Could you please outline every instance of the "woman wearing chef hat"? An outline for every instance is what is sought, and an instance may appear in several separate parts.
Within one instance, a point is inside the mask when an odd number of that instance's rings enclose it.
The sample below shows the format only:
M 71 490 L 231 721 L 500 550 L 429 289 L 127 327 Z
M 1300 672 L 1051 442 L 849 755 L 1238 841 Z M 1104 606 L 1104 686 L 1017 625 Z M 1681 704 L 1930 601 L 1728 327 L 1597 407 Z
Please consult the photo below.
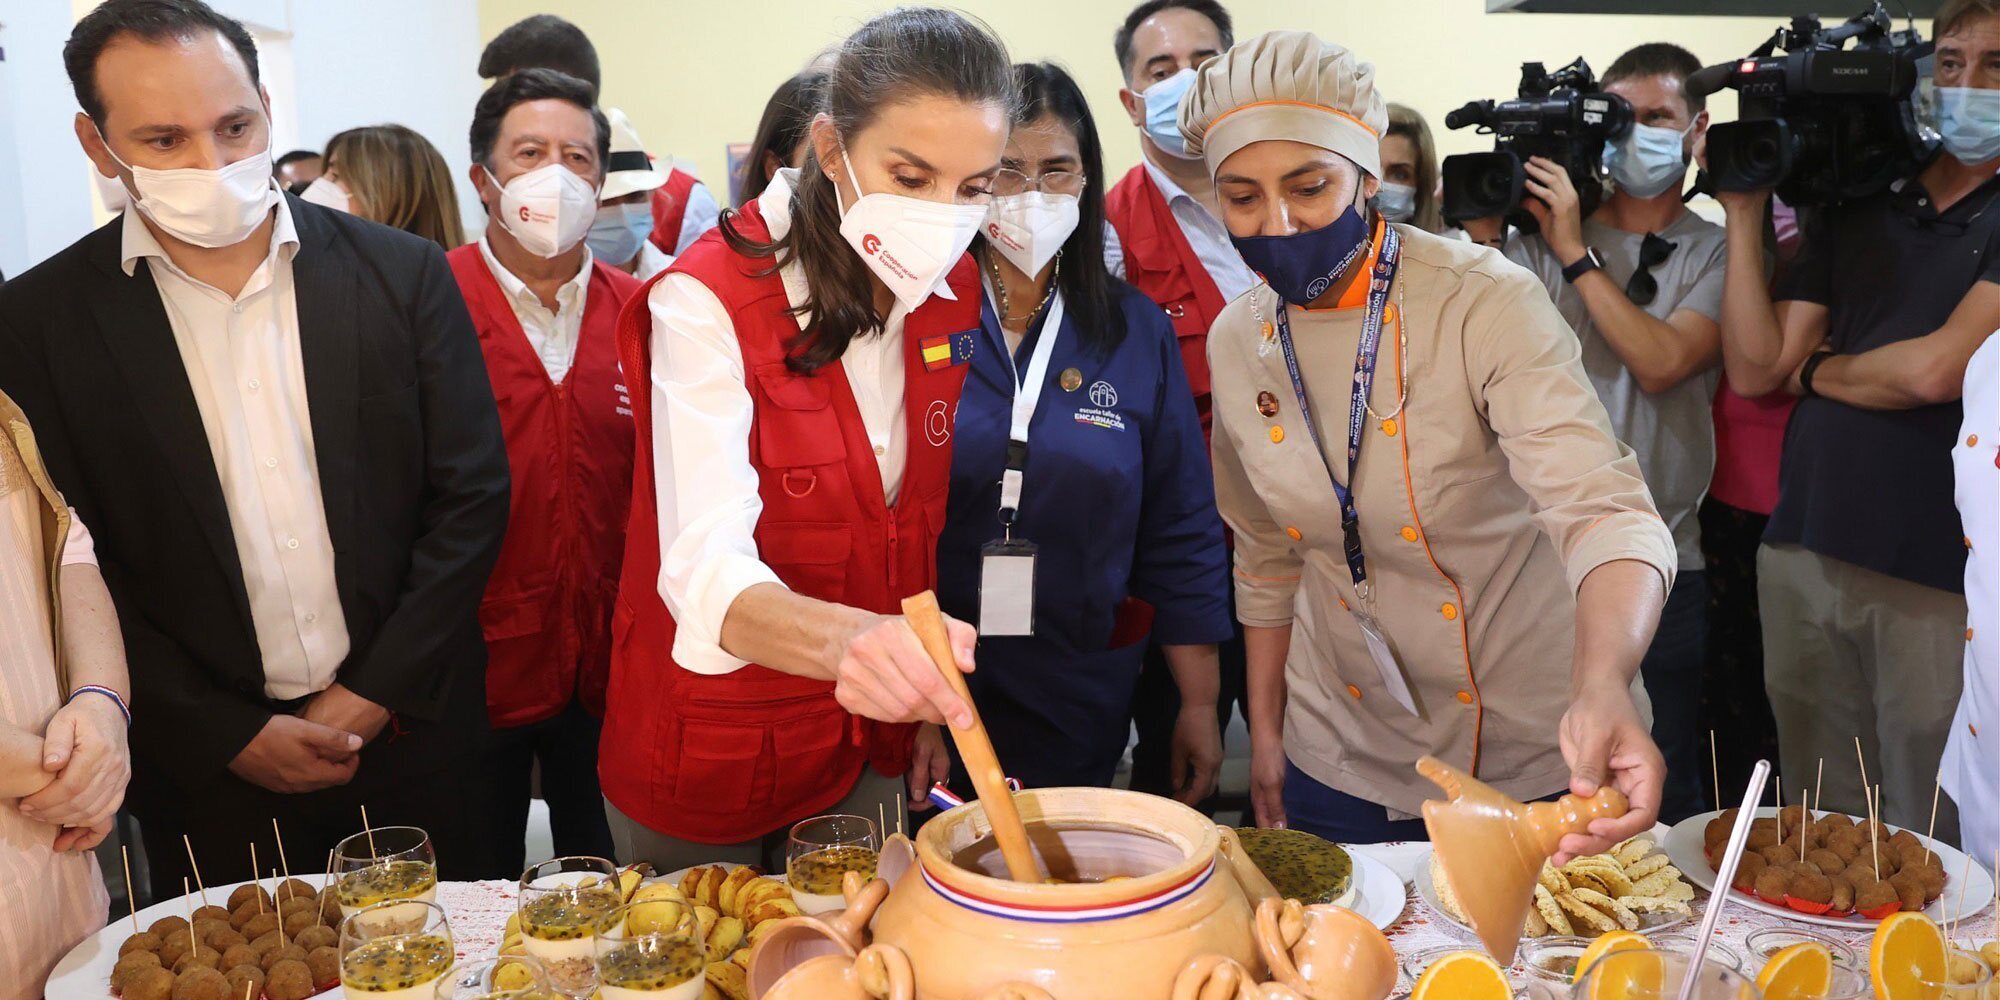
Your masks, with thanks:
M 1525 800 L 1614 784 L 1634 800 L 1629 815 L 1565 840 L 1566 853 L 1599 849 L 1654 824 L 1664 771 L 1634 679 L 1676 568 L 1672 538 L 1656 513 L 1630 451 L 1618 442 L 1580 364 L 1578 343 L 1532 276 L 1485 248 L 1386 223 L 1373 208 L 1387 114 L 1369 63 L 1306 32 L 1270 32 L 1204 64 L 1180 112 L 1182 132 L 1215 177 L 1218 214 L 1261 283 L 1222 312 L 1209 336 L 1218 504 L 1234 535 L 1238 615 L 1246 627 L 1253 734 L 1253 799 L 1261 825 L 1288 825 L 1351 843 L 1423 836 L 1412 817 L 1430 793 L 1411 765 L 1431 753 Z
M 782 170 L 755 201 L 694 243 L 625 310 L 619 338 L 640 440 L 599 770 L 620 855 L 666 870 L 711 860 L 764 862 L 794 821 L 831 811 L 873 816 L 894 799 L 913 752 L 914 721 L 967 723 L 970 710 L 951 690 L 897 611 L 901 599 L 934 586 L 957 404 L 979 328 L 980 285 L 967 249 L 985 217 L 1009 132 L 1013 87 L 1006 50 L 987 30 L 948 10 L 903 7 L 866 23 L 839 48 L 803 168 Z M 961 668 L 971 669 L 972 629 L 949 623 Z

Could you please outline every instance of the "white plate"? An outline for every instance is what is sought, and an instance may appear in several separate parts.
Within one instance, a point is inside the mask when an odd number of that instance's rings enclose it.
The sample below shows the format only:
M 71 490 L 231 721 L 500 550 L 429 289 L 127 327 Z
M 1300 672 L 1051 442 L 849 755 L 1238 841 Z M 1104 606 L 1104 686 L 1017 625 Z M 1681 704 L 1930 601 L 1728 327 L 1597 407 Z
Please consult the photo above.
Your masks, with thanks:
M 1400 921 L 1407 903 L 1407 886 L 1389 865 L 1343 845 L 1352 862 L 1355 898 L 1349 908 L 1361 915 L 1379 929 L 1386 931 Z
M 1419 896 L 1430 909 L 1446 924 L 1472 939 L 1477 939 L 1477 934 L 1470 926 L 1458 920 L 1442 906 L 1431 873 L 1431 851 L 1427 849 L 1417 864 L 1415 884 Z M 1638 932 L 1648 935 L 1668 932 L 1684 928 L 1691 918 L 1663 915 L 1667 918 L 1650 925 L 1643 924 Z M 1662 828 L 1657 825 L 1651 834 L 1658 845 Z M 1653 914 L 1641 914 L 1642 921 L 1657 916 Z M 1688 881 L 1697 884 L 1690 872 Z
M 1952 847 L 1909 831 L 1937 854 L 1948 879 L 1942 896 L 1921 912 L 1941 923 L 1948 917 L 1972 916 L 1987 909 L 1993 900 L 1995 887 L 1992 876 L 1977 862 L 1967 866 L 1965 855 Z M 1713 892 L 1716 878 L 1703 853 L 1705 826 L 1719 814 L 1712 811 L 1693 816 L 1670 829 L 1663 844 L 1674 863 L 1692 882 Z M 1847 916 L 1811 915 L 1740 892 L 1729 893 L 1731 905 L 1743 905 L 1757 911 L 1795 921 L 1851 930 L 1868 930 L 1880 922 L 1856 914 Z M 1776 817 L 1776 807 L 1759 808 L 1757 817 Z M 1900 829 L 1884 824 L 1892 833 Z
M 130 916 L 120 914 L 101 930 L 72 949 L 55 968 L 45 987 L 46 1000 L 110 1000 L 109 976 L 118 959 L 118 949 L 133 932 Z M 142 930 L 161 918 L 187 915 L 191 905 L 183 898 L 177 897 L 138 911 L 138 923 Z M 247 883 L 235 882 L 207 888 L 208 898 L 221 906 L 236 888 Z M 345 994 L 338 985 L 315 996 L 313 1000 L 340 1000 Z M 315 886 L 321 885 L 323 873 L 301 874 L 293 877 Z M 196 909 L 202 904 L 197 893 L 192 904 Z

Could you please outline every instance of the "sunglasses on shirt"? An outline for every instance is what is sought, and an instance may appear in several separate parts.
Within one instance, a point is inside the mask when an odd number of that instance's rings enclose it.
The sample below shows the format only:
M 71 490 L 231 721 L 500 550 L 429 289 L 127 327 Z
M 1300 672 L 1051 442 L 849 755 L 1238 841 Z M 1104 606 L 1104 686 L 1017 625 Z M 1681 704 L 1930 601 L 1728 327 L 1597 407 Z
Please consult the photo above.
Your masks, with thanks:
M 1649 232 L 1644 238 L 1640 251 L 1638 266 L 1628 281 L 1625 290 L 1627 297 L 1636 305 L 1643 307 L 1651 304 L 1658 295 L 1658 283 L 1652 271 L 1669 259 L 1677 248 L 1677 244 Z

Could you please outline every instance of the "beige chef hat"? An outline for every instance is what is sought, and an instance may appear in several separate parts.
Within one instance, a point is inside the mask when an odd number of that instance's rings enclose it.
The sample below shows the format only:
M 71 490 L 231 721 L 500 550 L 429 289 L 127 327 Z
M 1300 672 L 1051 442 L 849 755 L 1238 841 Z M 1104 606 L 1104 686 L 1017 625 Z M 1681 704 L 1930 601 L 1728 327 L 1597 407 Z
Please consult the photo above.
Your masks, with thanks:
M 1253 142 L 1274 139 L 1293 140 L 1325 148 L 1349 158 L 1372 176 L 1381 177 L 1379 143 L 1387 125 L 1386 105 L 1375 86 L 1374 68 L 1347 49 L 1302 31 L 1274 31 L 1243 41 L 1202 65 L 1180 109 L 1179 126 L 1186 139 L 1188 153 L 1203 156 L 1212 175 L 1227 156 Z

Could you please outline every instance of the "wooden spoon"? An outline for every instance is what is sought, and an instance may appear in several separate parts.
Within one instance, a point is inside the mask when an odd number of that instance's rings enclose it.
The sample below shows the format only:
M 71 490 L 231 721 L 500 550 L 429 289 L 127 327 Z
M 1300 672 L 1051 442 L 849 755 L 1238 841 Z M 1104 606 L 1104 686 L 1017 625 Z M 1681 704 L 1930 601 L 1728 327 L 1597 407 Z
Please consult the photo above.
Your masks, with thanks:
M 972 719 L 965 728 L 948 727 L 991 826 L 1010 875 L 1013 881 L 1040 883 L 1043 879 L 1005 777 L 961 670 L 957 667 L 943 615 L 933 592 L 925 591 L 902 601 L 904 617 L 955 693 L 966 702 Z

